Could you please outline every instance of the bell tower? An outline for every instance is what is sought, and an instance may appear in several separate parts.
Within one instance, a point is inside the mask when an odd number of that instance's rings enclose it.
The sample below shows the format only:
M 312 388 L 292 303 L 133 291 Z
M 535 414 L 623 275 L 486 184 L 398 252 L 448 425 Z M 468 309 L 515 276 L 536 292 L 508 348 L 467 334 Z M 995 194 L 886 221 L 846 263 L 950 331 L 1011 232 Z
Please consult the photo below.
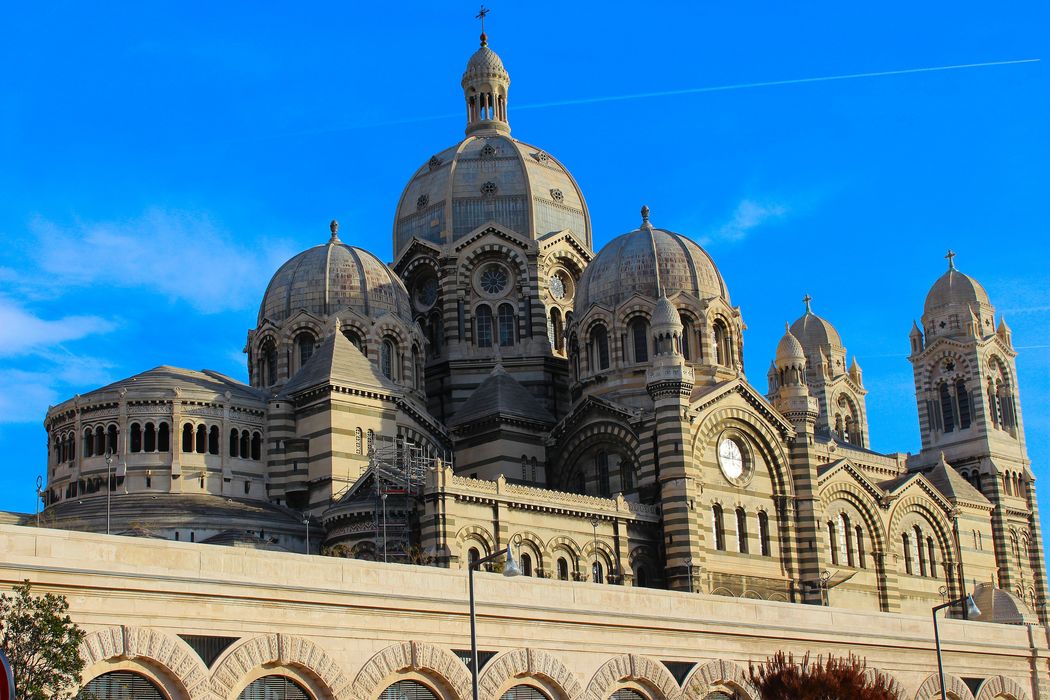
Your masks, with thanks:
M 487 35 L 484 30 L 484 20 L 489 11 L 483 7 L 477 17 L 482 23 L 482 32 L 480 36 L 480 47 L 469 60 L 461 82 L 463 88 L 467 112 L 467 123 L 466 132 L 467 136 L 484 131 L 492 131 L 509 134 L 510 128 L 507 113 L 507 99 L 510 82 L 509 76 L 499 56 L 488 47 Z
M 954 251 L 947 251 L 948 270 L 934 283 L 926 299 L 920 325 L 914 323 L 909 337 L 922 444 L 921 465 L 934 465 L 942 452 L 947 462 L 996 506 L 992 516 L 998 579 L 995 584 L 1025 601 L 1046 625 L 1047 587 L 1032 468 L 1027 453 L 1017 387 L 1016 357 L 1011 332 L 1002 317 L 996 326 L 994 307 L 982 285 L 956 268 Z

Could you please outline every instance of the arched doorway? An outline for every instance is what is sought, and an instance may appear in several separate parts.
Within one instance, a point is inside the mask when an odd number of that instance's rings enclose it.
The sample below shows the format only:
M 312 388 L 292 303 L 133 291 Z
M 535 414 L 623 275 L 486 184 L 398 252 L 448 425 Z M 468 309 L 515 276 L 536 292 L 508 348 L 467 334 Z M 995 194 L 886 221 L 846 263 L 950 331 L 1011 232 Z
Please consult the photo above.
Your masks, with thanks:
M 167 696 L 154 682 L 142 675 L 131 671 L 112 671 L 104 674 L 93 679 L 87 683 L 77 696 L 78 700 L 168 700 Z
M 310 693 L 302 686 L 290 678 L 280 675 L 268 675 L 257 679 L 244 688 L 238 696 L 238 700 L 314 700 Z
M 501 696 L 501 700 L 551 700 L 548 696 L 538 689 L 532 686 L 524 685 L 518 685 L 509 689 Z
M 438 700 L 438 696 L 428 687 L 416 681 L 407 679 L 399 681 L 388 687 L 383 691 L 378 700 Z

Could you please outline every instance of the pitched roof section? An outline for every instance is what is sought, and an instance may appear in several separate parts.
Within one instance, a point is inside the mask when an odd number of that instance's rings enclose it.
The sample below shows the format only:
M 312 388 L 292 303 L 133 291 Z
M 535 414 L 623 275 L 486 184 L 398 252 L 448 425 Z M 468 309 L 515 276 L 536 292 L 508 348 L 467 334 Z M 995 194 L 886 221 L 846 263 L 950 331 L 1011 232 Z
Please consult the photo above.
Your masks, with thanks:
M 530 393 L 500 365 L 496 365 L 488 377 L 476 388 L 449 422 L 450 427 L 461 425 L 495 415 L 503 417 L 520 419 L 554 426 L 556 421 L 553 415 Z
M 948 465 L 942 454 L 938 463 L 925 474 L 931 483 L 936 488 L 946 497 L 954 502 L 960 500 L 983 505 L 991 505 L 990 501 L 980 492 L 963 478 L 955 469 Z
M 213 370 L 203 370 L 199 371 L 170 366 L 162 365 L 88 392 L 82 395 L 81 399 L 91 399 L 118 392 L 122 389 L 146 391 L 178 387 L 183 390 L 199 389 L 220 394 L 230 391 L 232 396 L 241 399 L 265 400 L 265 391 L 254 388 Z
M 331 383 L 341 385 L 381 390 L 399 395 L 403 393 L 400 387 L 381 372 L 378 367 L 366 358 L 358 348 L 339 332 L 335 332 L 327 336 L 302 368 L 285 385 L 278 396 L 285 397 L 313 388 Z

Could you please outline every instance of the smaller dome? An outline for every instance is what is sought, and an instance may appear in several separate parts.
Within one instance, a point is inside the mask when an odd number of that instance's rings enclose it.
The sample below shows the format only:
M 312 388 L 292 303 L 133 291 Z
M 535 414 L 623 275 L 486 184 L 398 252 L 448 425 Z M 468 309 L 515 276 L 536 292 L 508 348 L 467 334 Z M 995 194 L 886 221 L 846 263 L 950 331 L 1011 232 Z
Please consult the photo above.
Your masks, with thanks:
M 796 337 L 792 333 L 789 327 L 785 323 L 785 333 L 778 344 L 776 352 L 776 359 L 777 363 L 790 363 L 805 362 L 805 353 L 802 345 Z
M 680 331 L 683 327 L 680 314 L 674 306 L 666 296 L 661 296 L 654 309 L 651 325 L 654 331 L 661 329 L 675 329 Z
M 990 299 L 984 288 L 977 281 L 965 274 L 960 272 L 953 266 L 935 282 L 926 298 L 924 308 L 924 315 L 932 315 L 948 307 L 964 308 L 974 306 L 991 305 Z
M 488 47 L 487 43 L 483 43 L 481 47 L 473 54 L 469 60 L 464 75 L 464 80 L 480 75 L 500 74 L 506 76 L 507 72 L 499 55 Z
M 806 305 L 806 313 L 790 325 L 790 332 L 804 348 L 811 350 L 820 347 L 833 347 L 838 348 L 842 347 L 841 337 L 833 326 L 826 320 L 813 313 L 810 306 L 811 298 L 807 295 L 804 300 Z

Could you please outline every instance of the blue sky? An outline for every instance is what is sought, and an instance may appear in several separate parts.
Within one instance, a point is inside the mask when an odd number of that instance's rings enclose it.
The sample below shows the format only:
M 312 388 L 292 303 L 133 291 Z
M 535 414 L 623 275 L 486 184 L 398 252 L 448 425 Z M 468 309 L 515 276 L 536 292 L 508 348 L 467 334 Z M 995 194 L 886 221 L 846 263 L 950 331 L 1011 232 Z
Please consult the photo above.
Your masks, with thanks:
M 951 246 L 960 269 L 980 279 L 1013 328 L 1029 453 L 1040 477 L 1050 457 L 1050 245 L 1050 78 L 1047 3 L 606 3 L 493 2 L 487 30 L 512 77 L 509 110 L 514 136 L 550 151 L 570 168 L 588 199 L 596 246 L 637 225 L 640 205 L 649 204 L 654 224 L 692 236 L 710 250 L 749 326 L 744 342 L 748 377 L 759 389 L 784 324 L 802 313 L 802 295 L 812 294 L 814 310 L 833 322 L 864 370 L 872 446 L 881 451 L 917 451 L 919 443 L 907 334 Z M 341 238 L 390 260 L 393 210 L 409 175 L 433 154 L 463 137 L 460 75 L 477 42 L 476 4 L 402 2 L 392 9 L 382 3 L 22 3 L 6 8 L 0 48 L 5 77 L 0 99 L 0 438 L 6 458 L 0 474 L 0 509 L 33 511 L 33 482 L 46 466 L 44 415 L 49 404 L 161 364 L 214 369 L 246 380 L 242 348 L 269 277 L 288 256 L 328 239 L 328 220 L 339 218 Z M 825 81 L 792 80 L 1027 60 L 1039 61 Z M 1050 506 L 1050 478 L 1038 487 L 1044 510 Z M 760 83 L 779 85 L 702 90 Z

